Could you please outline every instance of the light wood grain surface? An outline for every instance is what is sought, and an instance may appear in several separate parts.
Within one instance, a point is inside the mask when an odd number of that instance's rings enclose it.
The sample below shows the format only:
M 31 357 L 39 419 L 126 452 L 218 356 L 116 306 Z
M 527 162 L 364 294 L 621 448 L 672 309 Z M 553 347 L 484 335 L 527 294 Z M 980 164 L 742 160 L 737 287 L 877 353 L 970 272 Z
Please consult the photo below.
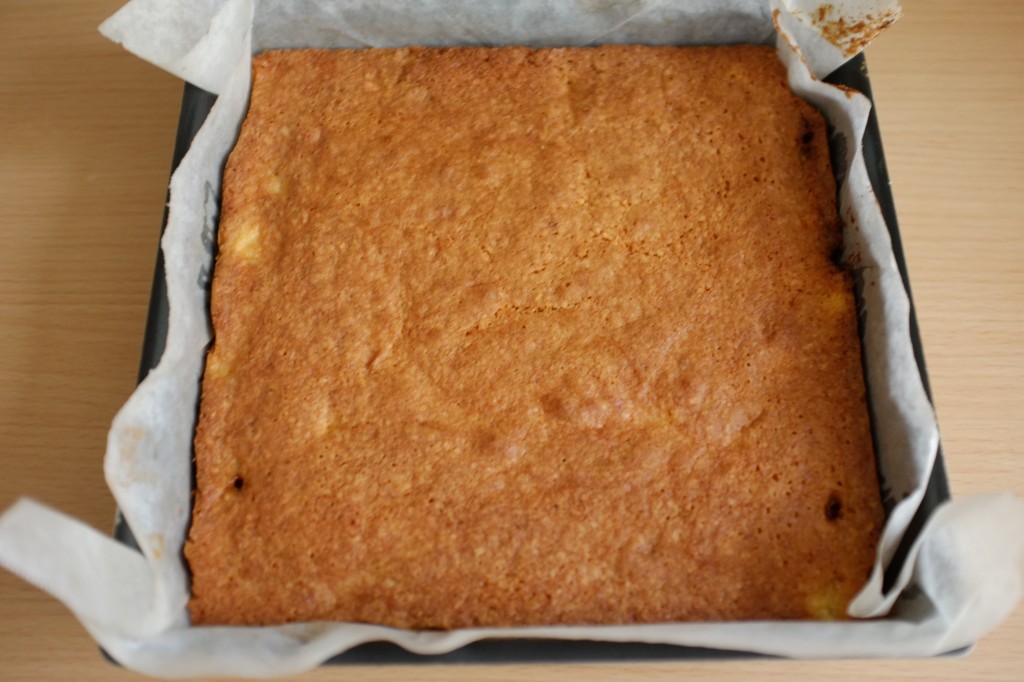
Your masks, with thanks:
M 101 465 L 109 421 L 134 387 L 181 92 L 180 82 L 105 41 L 95 28 L 122 0 L 67 2 L 3 0 L 0 11 L 0 231 L 0 509 L 24 494 L 45 501 L 106 531 L 113 521 L 114 503 L 103 482 Z M 906 16 L 867 51 L 868 59 L 954 495 L 1004 489 L 1024 496 L 1024 364 L 1020 356 L 1024 325 L 1024 6 L 1016 2 L 905 1 Z M 1024 608 L 1020 608 L 962 660 L 843 662 L 672 662 L 554 666 L 350 667 L 317 670 L 303 679 L 714 679 L 863 679 L 1024 680 Z M 119 680 L 139 677 L 105 662 L 87 635 L 60 603 L 0 570 L 0 680 Z

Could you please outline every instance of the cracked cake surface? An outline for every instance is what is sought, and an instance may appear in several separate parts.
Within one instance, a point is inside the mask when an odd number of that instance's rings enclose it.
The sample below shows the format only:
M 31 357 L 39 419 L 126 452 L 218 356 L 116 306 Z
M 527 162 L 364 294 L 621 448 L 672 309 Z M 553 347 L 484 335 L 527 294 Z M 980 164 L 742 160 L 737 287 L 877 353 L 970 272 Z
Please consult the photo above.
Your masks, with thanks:
M 867 414 L 851 277 L 832 262 L 841 239 L 824 122 L 819 113 L 792 93 L 773 49 L 762 47 L 668 48 L 610 46 L 573 49 L 483 48 L 270 51 L 255 57 L 250 109 L 226 168 L 211 307 L 215 338 L 206 363 L 195 442 L 197 489 L 186 555 L 192 574 L 191 618 L 195 624 L 345 620 L 410 628 L 839 617 L 870 572 L 883 519 Z

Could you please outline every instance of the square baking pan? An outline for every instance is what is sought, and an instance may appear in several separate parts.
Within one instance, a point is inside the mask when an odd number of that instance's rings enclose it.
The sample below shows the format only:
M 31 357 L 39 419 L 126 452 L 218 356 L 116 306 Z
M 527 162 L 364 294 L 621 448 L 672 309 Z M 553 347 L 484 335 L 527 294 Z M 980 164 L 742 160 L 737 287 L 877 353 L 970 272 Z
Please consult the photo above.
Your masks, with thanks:
M 483 663 L 599 661 L 606 660 L 711 659 L 764 658 L 755 653 L 660 644 L 528 639 L 493 639 L 478 641 L 446 654 L 436 655 L 413 654 L 390 642 L 370 642 L 355 647 L 330 659 L 329 664 Z M 931 396 L 903 251 L 875 111 L 872 107 L 863 139 L 863 151 L 868 174 L 888 229 L 896 262 L 910 301 L 910 334 L 915 357 L 929 401 Z M 158 251 L 138 378 L 140 382 L 158 364 L 165 346 L 168 321 L 168 302 L 162 252 Z M 924 498 L 886 572 L 884 586 L 887 591 L 897 576 L 909 549 L 934 510 L 950 496 L 940 445 Z M 187 83 L 184 91 L 173 157 L 172 172 L 178 165 L 216 100 L 216 96 Z M 872 99 L 865 57 L 861 53 L 828 76 L 826 82 L 854 89 Z M 123 543 L 137 549 L 133 534 L 122 516 L 118 513 L 113 535 Z M 161 235 L 168 217 L 165 209 Z M 868 394 L 869 412 L 873 408 Z M 838 151 L 834 147 L 832 153 L 834 159 Z

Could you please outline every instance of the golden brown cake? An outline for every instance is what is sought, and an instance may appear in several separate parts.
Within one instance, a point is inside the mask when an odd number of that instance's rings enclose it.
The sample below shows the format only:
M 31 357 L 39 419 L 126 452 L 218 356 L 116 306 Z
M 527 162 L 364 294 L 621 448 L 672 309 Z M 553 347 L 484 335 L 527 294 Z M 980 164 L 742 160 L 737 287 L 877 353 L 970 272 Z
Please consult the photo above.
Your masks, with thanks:
M 841 240 L 822 116 L 789 91 L 783 68 L 770 47 L 662 48 L 610 46 L 578 49 L 478 48 L 268 52 L 255 58 L 251 106 L 225 173 L 219 243 L 211 303 L 215 340 L 206 365 L 195 445 L 198 489 L 186 554 L 193 575 L 190 612 L 194 623 L 262 624 L 329 619 L 428 629 L 494 625 L 839 617 L 870 571 L 883 518 L 865 401 L 851 278 L 829 259 Z

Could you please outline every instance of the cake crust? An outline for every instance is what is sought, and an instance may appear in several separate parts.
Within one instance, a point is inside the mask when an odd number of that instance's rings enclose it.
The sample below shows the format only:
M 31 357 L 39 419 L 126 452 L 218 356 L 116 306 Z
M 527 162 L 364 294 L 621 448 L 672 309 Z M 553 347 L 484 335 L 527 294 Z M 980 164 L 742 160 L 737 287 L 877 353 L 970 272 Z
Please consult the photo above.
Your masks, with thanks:
M 192 574 L 191 618 L 194 624 L 262 624 L 322 620 L 357 621 L 412 628 L 838 617 L 869 575 L 883 519 L 871 441 L 850 276 L 832 262 L 840 234 L 824 121 L 791 91 L 773 49 L 759 47 L 671 48 L 608 46 L 576 49 L 472 48 L 268 52 L 255 57 L 250 109 L 226 168 L 211 304 L 215 341 L 207 357 L 195 442 L 197 489 L 186 555 Z

